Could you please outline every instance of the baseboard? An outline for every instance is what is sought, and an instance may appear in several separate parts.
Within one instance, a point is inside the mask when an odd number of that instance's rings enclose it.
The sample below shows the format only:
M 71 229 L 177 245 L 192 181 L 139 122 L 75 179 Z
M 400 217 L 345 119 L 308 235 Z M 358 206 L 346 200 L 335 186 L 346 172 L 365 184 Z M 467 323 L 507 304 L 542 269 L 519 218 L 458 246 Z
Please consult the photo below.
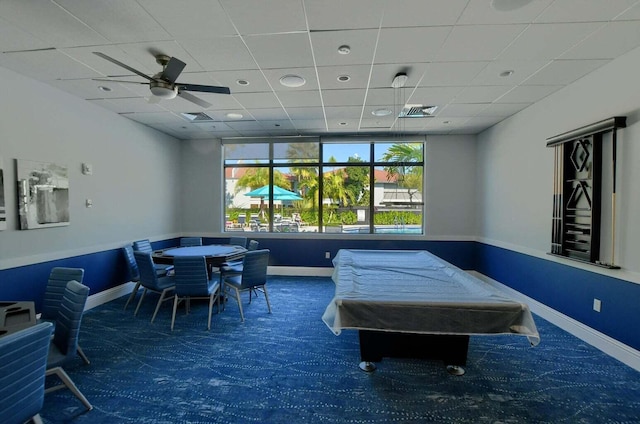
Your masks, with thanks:
M 131 293 L 136 283 L 130 282 L 117 286 L 98 293 L 94 295 L 90 295 L 87 300 L 85 310 L 88 310 L 98 306 L 116 299 L 127 294 Z
M 545 305 L 501 283 L 475 271 L 467 271 L 471 274 L 493 286 L 507 293 L 516 300 L 526 303 L 532 312 L 562 329 L 577 337 L 616 359 L 640 372 L 640 351 L 639 351 L 608 336 Z
M 272 266 L 268 266 L 268 275 L 291 276 L 306 276 L 327 277 L 331 276 L 333 272 L 333 267 L 290 267 Z

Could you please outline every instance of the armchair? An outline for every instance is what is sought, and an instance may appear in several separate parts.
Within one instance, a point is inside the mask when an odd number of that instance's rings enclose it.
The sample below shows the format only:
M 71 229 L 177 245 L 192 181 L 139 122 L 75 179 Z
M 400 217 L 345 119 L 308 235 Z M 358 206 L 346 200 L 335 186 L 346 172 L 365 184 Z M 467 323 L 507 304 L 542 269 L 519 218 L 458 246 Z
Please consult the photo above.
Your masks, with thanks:
M 171 329 L 173 332 L 176 312 L 179 301 L 184 300 L 187 314 L 190 311 L 190 299 L 209 299 L 208 324 L 207 329 L 210 331 L 213 305 L 216 298 L 218 301 L 218 311 L 220 306 L 219 297 L 220 289 L 220 285 L 219 281 L 210 280 L 205 257 L 194 256 L 192 257 L 177 257 L 174 259 L 175 273 L 175 286 Z
M 50 322 L 55 326 L 59 310 L 66 287 L 67 283 L 72 280 L 82 283 L 84 274 L 84 269 L 80 268 L 54 267 L 50 273 L 43 300 L 43 308 L 41 313 L 40 320 Z M 88 366 L 90 361 L 78 344 L 77 349 L 77 353 Z
M 88 287 L 76 281 L 72 280 L 67 283 L 58 313 L 53 337 L 50 344 L 46 372 L 47 376 L 55 375 L 61 380 L 63 384 L 44 389 L 46 394 L 66 387 L 83 403 L 89 411 L 93 408 L 62 367 L 67 363 L 74 359 L 78 345 L 78 339 L 81 322 L 89 291 Z
M 44 399 L 45 375 L 47 358 L 53 325 L 48 321 L 0 338 L 0 416 L 5 424 L 21 424 L 29 420 L 35 423 L 42 423 L 39 413 L 42 408 Z
M 140 251 L 134 251 L 134 255 L 140 274 L 140 284 L 144 289 L 133 316 L 137 315 L 138 311 L 147 292 L 151 291 L 161 294 L 158 301 L 153 315 L 151 320 L 152 324 L 163 301 L 172 299 L 167 294 L 175 289 L 174 277 L 170 276 L 166 276 L 158 277 L 152 260 L 151 253 L 147 253 Z
M 264 295 L 266 300 L 269 313 L 271 313 L 271 309 L 266 286 L 267 280 L 267 271 L 270 251 L 267 249 L 248 251 L 243 260 L 243 266 L 242 273 L 238 275 L 232 275 L 224 277 L 224 286 L 225 298 L 230 297 L 236 299 L 240 312 L 241 320 L 244 321 L 244 317 L 241 297 L 241 293 L 246 291 L 255 292 L 261 291 Z

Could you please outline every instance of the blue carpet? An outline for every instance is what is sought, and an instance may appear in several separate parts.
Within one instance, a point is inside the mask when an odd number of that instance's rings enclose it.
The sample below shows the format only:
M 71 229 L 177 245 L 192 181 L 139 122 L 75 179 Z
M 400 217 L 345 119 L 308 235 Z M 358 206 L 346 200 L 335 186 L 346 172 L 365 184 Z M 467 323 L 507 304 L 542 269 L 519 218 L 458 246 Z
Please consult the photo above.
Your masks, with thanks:
M 45 423 L 73 422 L 80 423 L 358 423 L 640 423 L 640 374 L 536 316 L 542 343 L 530 348 L 526 338 L 517 336 L 471 336 L 466 374 L 461 377 L 449 376 L 440 360 L 384 359 L 371 375 L 358 370 L 359 352 L 357 331 L 345 331 L 337 337 L 319 319 L 333 294 L 334 286 L 329 278 L 293 277 L 270 277 L 268 286 L 274 313 L 268 314 L 263 296 L 245 306 L 246 321 L 241 323 L 237 306 L 230 301 L 223 313 L 214 316 L 211 331 L 206 331 L 206 303 L 194 303 L 188 316 L 180 307 L 173 333 L 170 329 L 170 304 L 163 305 L 154 324 L 149 323 L 157 297 L 146 298 L 137 317 L 133 317 L 133 306 L 122 312 L 126 296 L 84 313 L 80 342 L 92 365 L 84 365 L 80 359 L 64 368 L 95 408 L 88 413 L 68 389 L 47 394 L 41 415 Z

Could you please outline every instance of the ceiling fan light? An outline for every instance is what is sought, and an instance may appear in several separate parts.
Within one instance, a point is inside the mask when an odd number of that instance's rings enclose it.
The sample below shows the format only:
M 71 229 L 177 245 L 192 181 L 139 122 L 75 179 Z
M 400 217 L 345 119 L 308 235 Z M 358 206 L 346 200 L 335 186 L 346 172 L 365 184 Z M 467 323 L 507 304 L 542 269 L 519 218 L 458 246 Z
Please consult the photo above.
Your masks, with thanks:
M 166 99 L 172 99 L 176 97 L 178 93 L 177 88 L 171 88 L 160 86 L 156 86 L 152 85 L 151 87 L 150 85 L 150 90 L 154 96 L 161 97 L 159 98 Z

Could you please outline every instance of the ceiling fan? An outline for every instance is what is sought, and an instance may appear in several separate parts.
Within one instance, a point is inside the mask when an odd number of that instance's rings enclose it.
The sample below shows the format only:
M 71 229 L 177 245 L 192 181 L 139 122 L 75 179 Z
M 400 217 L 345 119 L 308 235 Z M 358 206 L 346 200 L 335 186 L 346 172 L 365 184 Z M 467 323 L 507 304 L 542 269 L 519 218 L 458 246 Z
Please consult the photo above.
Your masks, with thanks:
M 96 55 L 136 74 L 150 81 L 148 82 L 143 82 L 112 80 L 100 80 L 105 81 L 124 83 L 148 84 L 152 93 L 157 101 L 161 99 L 171 99 L 177 96 L 194 103 L 204 108 L 212 106 L 211 104 L 189 93 L 189 91 L 225 94 L 230 94 L 230 89 L 227 87 L 200 85 L 183 83 L 176 81 L 186 64 L 179 59 L 162 54 L 155 54 L 156 62 L 162 66 L 164 69 L 151 77 L 101 52 L 92 52 Z

